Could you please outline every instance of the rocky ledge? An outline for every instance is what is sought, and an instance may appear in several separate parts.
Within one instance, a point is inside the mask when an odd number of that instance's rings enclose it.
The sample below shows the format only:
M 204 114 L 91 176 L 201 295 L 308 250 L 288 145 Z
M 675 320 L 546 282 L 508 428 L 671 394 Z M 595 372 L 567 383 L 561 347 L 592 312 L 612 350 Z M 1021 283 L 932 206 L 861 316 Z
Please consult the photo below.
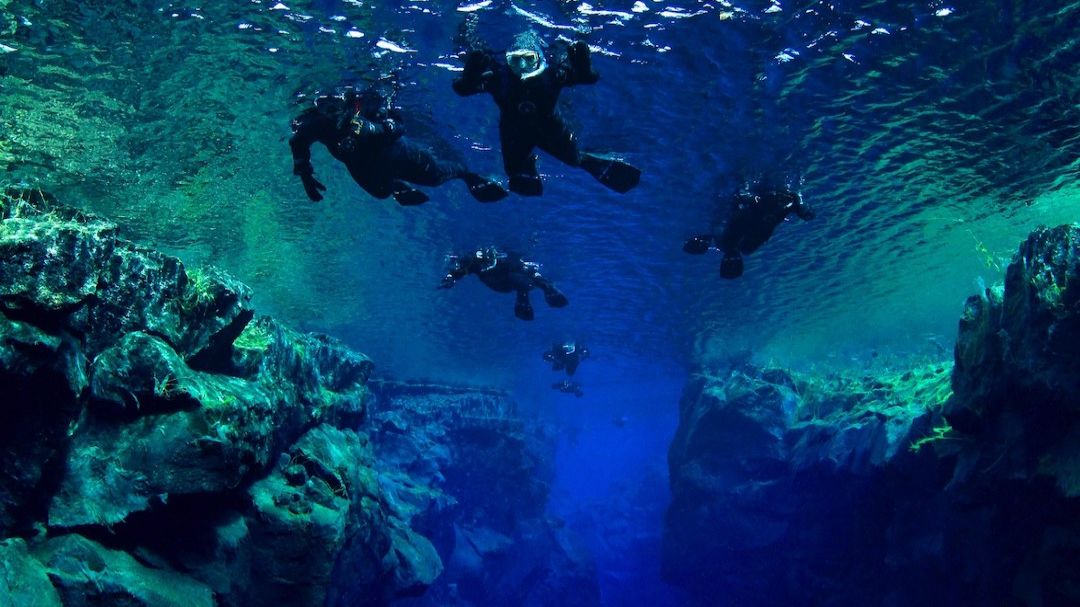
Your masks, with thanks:
M 42 193 L 7 192 L 0 199 L 0 454 L 0 550 L 0 597 L 18 605 L 132 605 L 193 607 L 207 605 L 383 605 L 397 598 L 421 594 L 442 569 L 433 544 L 407 526 L 380 481 L 369 436 L 357 429 L 365 418 L 371 361 L 328 337 L 295 333 L 269 318 L 256 316 L 248 289 L 219 272 L 188 270 L 179 260 L 124 241 L 109 223 L 58 204 Z
M 601 602 L 596 566 L 582 544 L 561 522 L 550 518 L 546 513 L 555 447 L 553 434 L 544 427 L 520 420 L 515 403 L 506 393 L 440 386 L 377 381 L 372 383 L 371 434 L 377 458 L 389 470 L 380 478 L 398 517 L 409 522 L 413 528 L 431 538 L 447 569 L 423 597 L 401 603 L 417 607 L 501 607 L 511 605 L 538 607 L 597 607 Z
M 1080 263 L 1080 229 L 1076 225 L 1037 230 L 1024 242 L 1008 269 L 1004 285 L 969 298 L 961 320 L 954 360 L 885 376 L 818 376 L 744 365 L 702 371 L 690 381 L 681 404 L 680 427 L 668 453 L 673 500 L 666 519 L 663 560 L 665 578 L 689 590 L 698 604 L 844 606 L 889 605 L 1080 605 Z

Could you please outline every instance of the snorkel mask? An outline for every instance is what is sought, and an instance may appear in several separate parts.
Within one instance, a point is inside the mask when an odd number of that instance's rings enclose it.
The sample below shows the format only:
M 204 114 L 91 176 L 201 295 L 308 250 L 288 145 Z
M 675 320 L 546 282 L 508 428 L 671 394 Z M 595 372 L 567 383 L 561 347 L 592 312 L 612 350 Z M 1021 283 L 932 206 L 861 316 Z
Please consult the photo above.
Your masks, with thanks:
M 515 37 L 513 48 L 507 51 L 505 57 L 508 66 L 513 73 L 523 80 L 538 76 L 546 70 L 547 65 L 542 50 L 542 43 L 534 32 L 525 32 Z

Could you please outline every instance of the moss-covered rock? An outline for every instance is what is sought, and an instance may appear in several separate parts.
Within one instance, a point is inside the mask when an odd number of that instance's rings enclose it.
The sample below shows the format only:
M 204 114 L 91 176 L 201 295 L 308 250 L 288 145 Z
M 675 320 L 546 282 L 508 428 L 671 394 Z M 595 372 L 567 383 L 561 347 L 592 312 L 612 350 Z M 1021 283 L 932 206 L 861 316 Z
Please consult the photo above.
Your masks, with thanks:
M 14 607 L 61 607 L 60 598 L 50 581 L 44 566 L 29 554 L 25 542 L 18 538 L 0 541 L 0 605 Z
M 228 347 L 253 315 L 248 288 L 215 271 L 198 271 L 189 274 L 179 260 L 120 239 L 114 225 L 60 205 L 40 192 L 6 192 L 0 216 L 0 306 L 15 318 L 25 317 L 38 325 L 64 328 L 82 336 L 85 353 L 90 360 L 122 334 L 137 330 L 160 336 L 187 360 L 209 357 Z
M 347 606 L 361 604 L 379 604 L 399 596 L 420 593 L 441 573 L 441 561 L 428 540 L 408 530 L 402 521 L 389 517 L 380 506 L 380 489 L 372 472 L 373 460 L 367 440 L 356 433 L 323 425 L 314 429 L 299 440 L 270 476 L 254 484 L 250 490 L 256 514 L 249 523 L 252 567 L 268 576 L 272 582 L 253 588 L 242 604 L 266 604 L 282 601 L 288 604 Z
M 21 529 L 40 516 L 46 501 L 39 489 L 48 482 L 49 472 L 57 467 L 68 438 L 67 434 L 78 413 L 76 398 L 84 389 L 87 383 L 85 358 L 72 338 L 48 333 L 39 327 L 0 314 L 0 395 L 0 444 L 5 446 L 0 452 L 0 467 L 5 473 L 0 479 L 0 531 Z
M 429 384 L 375 381 L 371 436 L 380 465 L 379 482 L 392 513 L 432 539 L 447 568 L 424 597 L 408 604 L 418 606 L 470 605 L 476 607 L 510 605 L 589 607 L 600 604 L 599 582 L 593 558 L 575 539 L 571 531 L 547 516 L 548 493 L 554 472 L 550 467 L 555 446 L 544 428 L 524 421 L 516 414 L 516 403 L 504 392 Z M 407 558 L 409 552 L 395 549 Z
M 884 503 L 893 484 L 905 486 L 913 495 L 930 491 L 924 479 L 905 479 L 899 471 L 920 457 L 913 446 L 931 431 L 949 397 L 949 365 L 930 365 L 903 373 L 883 375 L 814 375 L 745 365 L 720 373 L 699 375 L 688 385 L 681 406 L 680 424 L 668 454 L 673 498 L 666 518 L 663 548 L 663 576 L 699 597 L 722 595 L 745 605 L 810 604 L 827 595 L 842 605 L 863 590 L 857 581 L 875 571 L 888 522 Z
M 371 361 L 328 336 L 299 334 L 265 317 L 254 320 L 248 288 L 213 270 L 188 271 L 178 260 L 123 241 L 110 224 L 61 205 L 41 193 L 8 193 L 0 197 L 0 370 L 0 390 L 8 396 L 0 408 L 4 474 L 0 479 L 0 538 L 18 532 L 30 537 L 44 525 L 51 539 L 30 551 L 44 563 L 65 605 L 338 605 L 383 606 L 398 596 L 421 593 L 442 568 L 431 543 L 410 529 L 386 502 L 366 439 L 350 429 L 365 419 Z
M 149 568 L 126 553 L 109 549 L 84 537 L 72 534 L 49 540 L 33 553 L 45 566 L 66 607 L 98 606 L 105 605 L 121 607 L 215 607 L 214 596 L 209 588 L 191 578 L 172 571 Z
M 1023 478 L 1048 475 L 1065 495 L 1076 496 L 1079 491 L 1073 466 L 1080 432 L 1080 225 L 1036 229 L 1020 247 L 1006 271 L 1005 288 L 987 289 L 986 293 L 968 300 L 961 322 L 956 350 L 957 368 L 953 381 L 957 396 L 946 414 L 954 427 L 979 447 L 965 450 L 968 466 L 957 472 L 963 480 L 990 466 L 1004 476 Z
M 1080 225 L 1036 229 L 1023 244 L 1007 269 L 1004 289 L 991 289 L 968 300 L 961 322 L 956 353 L 957 369 L 954 379 L 959 405 L 979 415 L 1012 405 L 1006 394 L 1021 392 L 1034 396 L 1046 407 L 1059 407 L 1075 412 L 1080 410 Z
M 706 605 L 717 595 L 740 605 L 811 604 L 848 605 L 966 604 L 1071 605 L 1080 600 L 1080 578 L 1074 565 L 1080 550 L 1080 265 L 1080 226 L 1035 230 L 1008 267 L 1004 288 L 990 288 L 968 300 L 961 319 L 953 369 L 942 365 L 862 378 L 824 377 L 742 368 L 698 377 L 687 387 L 669 459 L 673 497 L 664 529 L 664 575 Z

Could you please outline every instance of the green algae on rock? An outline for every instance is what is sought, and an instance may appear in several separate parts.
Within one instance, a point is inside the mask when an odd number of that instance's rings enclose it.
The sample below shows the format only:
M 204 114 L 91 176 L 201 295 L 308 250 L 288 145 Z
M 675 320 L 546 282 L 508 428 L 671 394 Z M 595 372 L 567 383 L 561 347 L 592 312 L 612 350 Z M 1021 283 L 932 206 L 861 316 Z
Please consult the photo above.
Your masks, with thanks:
M 1007 269 L 1005 283 L 970 298 L 961 317 L 953 367 L 944 364 L 881 376 L 821 377 L 746 366 L 703 373 L 687 386 L 681 408 L 680 424 L 668 455 L 673 498 L 665 524 L 663 563 L 665 577 L 701 599 L 722 595 L 742 605 L 809 604 L 990 604 L 1063 605 L 1080 603 L 1075 557 L 1080 551 L 1080 365 L 1080 226 L 1064 226 L 1033 231 Z
M 13 397 L 2 412 L 5 476 L 0 482 L 0 533 L 31 539 L 29 554 L 44 564 L 65 605 L 110 603 L 142 605 L 384 605 L 397 596 L 422 592 L 442 568 L 430 543 L 390 512 L 374 471 L 375 462 L 365 436 L 354 429 L 365 419 L 371 361 L 327 336 L 300 334 L 253 312 L 248 288 L 213 270 L 188 271 L 180 261 L 123 240 L 111 224 L 66 207 L 39 192 L 6 192 L 0 203 L 0 389 Z M 290 550 L 303 552 L 302 558 L 282 558 Z M 50 532 L 47 541 L 37 536 L 43 525 Z
M 11 538 L 0 542 L 0 604 L 23 607 L 58 607 L 62 605 L 60 597 L 50 581 L 46 568 L 42 563 L 29 554 L 25 541 L 18 538 Z

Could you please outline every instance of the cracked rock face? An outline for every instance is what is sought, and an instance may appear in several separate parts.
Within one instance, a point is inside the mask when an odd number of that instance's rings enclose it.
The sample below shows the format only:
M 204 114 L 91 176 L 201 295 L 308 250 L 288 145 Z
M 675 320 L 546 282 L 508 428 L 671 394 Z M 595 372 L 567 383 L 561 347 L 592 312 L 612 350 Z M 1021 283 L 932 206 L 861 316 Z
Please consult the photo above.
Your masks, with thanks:
M 741 605 L 974 605 L 989 604 L 1080 605 L 1076 558 L 1080 548 L 1080 366 L 1080 226 L 1036 229 L 1023 244 L 1006 272 L 1005 284 L 969 298 L 961 318 L 953 368 L 945 364 L 896 374 L 842 379 L 743 366 L 705 371 L 685 391 L 679 428 L 669 454 L 673 500 L 665 521 L 663 574 L 704 606 L 719 595 Z
M 187 270 L 180 261 L 122 240 L 110 224 L 62 206 L 42 195 L 8 192 L 0 200 L 0 390 L 9 395 L 0 414 L 4 475 L 0 480 L 0 538 L 17 534 L 31 541 L 8 540 L 0 549 L 6 557 L 0 580 L 12 593 L 27 593 L 20 584 L 38 584 L 41 604 L 88 605 L 384 605 L 398 597 L 422 592 L 442 568 L 431 544 L 391 512 L 374 473 L 375 462 L 365 435 L 355 430 L 366 417 L 367 382 L 373 363 L 329 337 L 296 333 L 266 317 L 255 317 L 248 288 L 215 270 Z

